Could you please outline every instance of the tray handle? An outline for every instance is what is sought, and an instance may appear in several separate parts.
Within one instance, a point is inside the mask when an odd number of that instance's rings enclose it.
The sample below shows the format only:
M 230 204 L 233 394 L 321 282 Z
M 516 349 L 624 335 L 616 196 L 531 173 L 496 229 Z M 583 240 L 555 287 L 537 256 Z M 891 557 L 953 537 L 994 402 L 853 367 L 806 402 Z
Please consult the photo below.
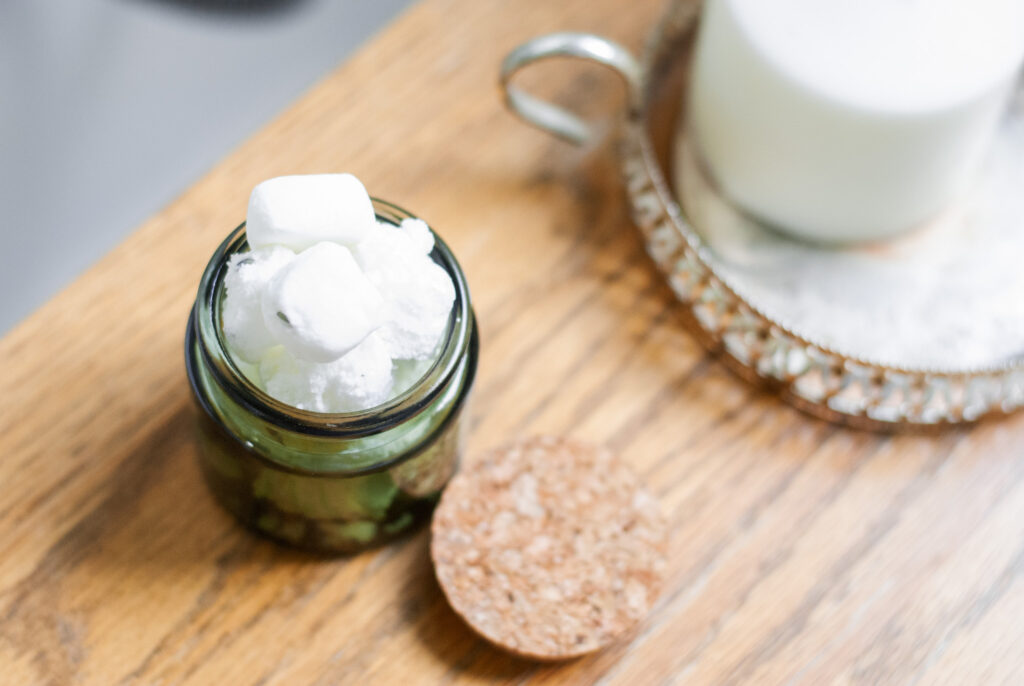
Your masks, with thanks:
M 500 84 L 504 93 L 506 106 L 525 122 L 576 145 L 583 145 L 593 138 L 591 126 L 579 117 L 565 109 L 535 97 L 509 83 L 515 73 L 535 61 L 555 57 L 572 57 L 590 60 L 613 69 L 627 85 L 629 107 L 634 108 L 639 104 L 642 78 L 640 65 L 629 51 L 617 43 L 594 34 L 573 32 L 559 32 L 539 36 L 517 47 L 506 56 L 501 65 Z

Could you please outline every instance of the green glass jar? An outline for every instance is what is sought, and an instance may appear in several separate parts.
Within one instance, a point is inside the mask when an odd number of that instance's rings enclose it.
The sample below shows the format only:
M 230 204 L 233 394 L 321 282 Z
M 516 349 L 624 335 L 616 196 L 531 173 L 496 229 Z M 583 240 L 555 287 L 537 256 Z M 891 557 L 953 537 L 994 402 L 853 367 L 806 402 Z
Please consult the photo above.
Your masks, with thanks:
M 198 410 L 199 456 L 203 474 L 215 498 L 243 523 L 268 536 L 299 547 L 326 552 L 353 552 L 391 540 L 426 519 L 458 464 L 465 404 L 475 375 L 478 358 L 478 335 L 464 274 L 446 244 L 438 238 L 431 257 L 451 275 L 456 293 L 452 314 L 436 360 L 411 388 L 381 405 L 364 411 L 340 414 L 315 413 L 288 406 L 269 396 L 248 379 L 228 352 L 221 324 L 224 277 L 230 255 L 248 250 L 243 224 L 230 234 L 213 255 L 203 275 L 185 337 L 186 368 Z M 373 200 L 378 219 L 396 225 L 412 215 L 389 203 Z

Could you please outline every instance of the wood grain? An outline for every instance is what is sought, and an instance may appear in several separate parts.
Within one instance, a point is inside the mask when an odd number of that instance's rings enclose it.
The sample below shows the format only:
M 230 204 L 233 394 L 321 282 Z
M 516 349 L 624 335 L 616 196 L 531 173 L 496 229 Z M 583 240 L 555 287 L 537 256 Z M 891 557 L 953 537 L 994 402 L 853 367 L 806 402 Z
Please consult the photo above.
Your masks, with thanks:
M 1024 418 L 933 436 L 888 437 L 842 430 L 803 416 L 740 382 L 700 349 L 679 325 L 671 299 L 630 225 L 610 145 L 574 150 L 518 123 L 503 111 L 495 87 L 498 61 L 507 50 L 534 34 L 561 29 L 597 31 L 637 48 L 659 12 L 658 0 L 427 0 L 407 12 L 372 43 L 0 342 L 0 682 L 7 684 L 363 684 L 514 683 L 547 684 L 1024 684 Z M 278 174 L 345 170 L 359 174 L 373 193 L 421 213 L 450 241 L 467 270 L 482 328 L 483 354 L 472 417 L 470 448 L 474 452 L 531 432 L 565 433 L 610 445 L 645 474 L 673 522 L 670 584 L 654 611 L 630 642 L 565 665 L 539 665 L 506 656 L 475 637 L 446 606 L 431 573 L 424 531 L 394 546 L 348 559 L 315 559 L 251 537 L 216 507 L 200 482 L 182 355 L 184 322 L 204 263 L 220 239 L 243 218 L 248 192 L 257 181 Z M 593 115 L 611 111 L 623 100 L 615 79 L 592 67 L 563 67 L 524 75 L 530 86 Z

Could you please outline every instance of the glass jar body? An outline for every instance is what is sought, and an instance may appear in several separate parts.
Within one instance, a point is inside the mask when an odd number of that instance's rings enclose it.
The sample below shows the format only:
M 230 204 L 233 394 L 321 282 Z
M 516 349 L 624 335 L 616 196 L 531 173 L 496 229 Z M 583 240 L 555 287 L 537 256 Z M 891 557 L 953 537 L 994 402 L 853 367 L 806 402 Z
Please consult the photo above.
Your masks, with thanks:
M 321 552 L 354 552 L 392 540 L 427 519 L 442 489 L 456 469 L 461 451 L 462 418 L 477 366 L 478 337 L 463 274 L 446 246 L 440 241 L 434 259 L 451 273 L 458 294 L 446 338 L 434 366 L 407 392 L 377 409 L 346 415 L 319 415 L 281 406 L 253 386 L 231 360 L 219 330 L 220 279 L 230 254 L 247 249 L 240 226 L 217 251 L 206 270 L 185 339 L 186 367 L 198 411 L 197 426 L 199 460 L 206 483 L 219 503 L 248 527 L 282 542 Z M 408 214 L 376 200 L 379 218 L 392 221 Z

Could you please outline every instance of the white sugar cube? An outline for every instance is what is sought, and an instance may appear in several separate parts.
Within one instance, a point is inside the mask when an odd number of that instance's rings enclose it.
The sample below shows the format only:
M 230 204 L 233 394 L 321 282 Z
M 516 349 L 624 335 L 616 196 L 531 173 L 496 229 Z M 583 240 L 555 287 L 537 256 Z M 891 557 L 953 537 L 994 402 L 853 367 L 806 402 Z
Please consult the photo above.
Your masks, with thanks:
M 388 399 L 392 389 L 392 363 L 380 334 L 371 334 L 361 344 L 339 359 L 325 364 L 296 359 L 282 346 L 275 347 L 266 354 L 260 365 L 260 375 L 267 393 L 281 401 L 301 409 L 317 412 L 337 413 L 358 411 L 379 405 Z
M 272 335 L 297 359 L 315 362 L 330 362 L 345 355 L 385 322 L 385 302 L 375 286 L 364 274 L 348 249 L 333 242 L 321 242 L 303 251 L 277 273 L 264 291 L 261 301 L 264 323 Z
M 224 280 L 225 295 L 222 307 L 222 317 L 223 329 L 231 349 L 247 362 L 257 362 L 267 349 L 278 344 L 265 325 L 260 302 L 266 286 L 278 271 L 296 257 L 292 250 L 279 246 L 273 246 L 231 256 Z
M 423 252 L 424 240 L 415 238 L 415 233 L 386 224 L 380 224 L 352 251 L 367 277 L 377 288 L 387 303 L 387 321 L 380 332 L 393 359 L 424 359 L 431 357 L 447 326 L 455 294 L 454 286 L 448 273 Z
M 246 231 L 249 244 L 253 249 L 276 244 L 300 251 L 326 239 L 349 246 L 357 243 L 376 226 L 375 213 L 369 195 L 360 181 L 352 174 L 318 174 L 275 177 L 258 184 L 252 192 L 248 207 Z

